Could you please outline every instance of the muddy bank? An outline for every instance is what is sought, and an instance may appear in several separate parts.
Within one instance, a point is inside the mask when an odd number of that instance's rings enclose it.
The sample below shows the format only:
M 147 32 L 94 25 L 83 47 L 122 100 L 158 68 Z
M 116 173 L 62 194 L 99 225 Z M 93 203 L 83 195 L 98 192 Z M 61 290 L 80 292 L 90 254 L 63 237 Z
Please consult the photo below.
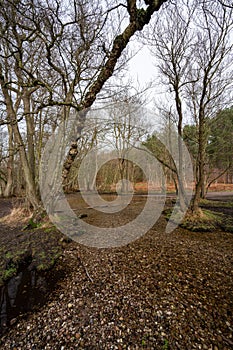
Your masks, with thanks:
M 19 316 L 36 309 L 46 303 L 48 295 L 53 291 L 55 286 L 59 279 L 64 278 L 65 274 L 64 271 L 59 274 L 54 275 L 54 272 L 37 272 L 36 269 L 31 269 L 30 266 L 23 269 L 7 281 L 4 285 L 0 287 L 0 335 L 3 335 L 7 330 L 9 326 L 11 326 L 17 322 Z
M 47 296 L 51 294 L 59 280 L 64 278 L 67 271 L 59 262 L 62 257 L 63 249 L 67 244 L 63 236 L 55 230 L 47 232 L 37 229 L 29 232 L 12 229 L 9 235 L 6 226 L 1 225 L 0 238 L 2 242 L 0 252 L 0 334 L 5 333 L 8 327 L 16 322 L 19 315 L 24 314 L 44 304 L 47 300 Z
M 62 255 L 64 247 L 67 243 L 65 237 L 52 226 L 44 228 L 37 228 L 29 230 L 23 230 L 24 225 L 20 222 L 17 228 L 14 221 L 10 221 L 8 225 L 3 219 L 0 223 L 0 334 L 4 333 L 9 325 L 14 324 L 19 316 L 45 303 L 48 295 L 52 292 L 57 282 L 65 276 L 65 270 L 57 263 Z M 15 199 L 0 199 L 0 217 L 4 219 L 11 211 L 14 205 Z

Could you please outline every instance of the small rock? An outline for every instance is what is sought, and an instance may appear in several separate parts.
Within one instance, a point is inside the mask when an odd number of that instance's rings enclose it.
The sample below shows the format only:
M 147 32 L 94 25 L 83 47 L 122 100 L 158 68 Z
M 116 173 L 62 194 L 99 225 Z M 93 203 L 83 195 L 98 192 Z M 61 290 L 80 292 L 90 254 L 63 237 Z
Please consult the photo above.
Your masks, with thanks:
M 68 303 L 67 307 L 68 305 L 68 308 L 72 308 L 73 306 L 73 304 L 72 303 Z

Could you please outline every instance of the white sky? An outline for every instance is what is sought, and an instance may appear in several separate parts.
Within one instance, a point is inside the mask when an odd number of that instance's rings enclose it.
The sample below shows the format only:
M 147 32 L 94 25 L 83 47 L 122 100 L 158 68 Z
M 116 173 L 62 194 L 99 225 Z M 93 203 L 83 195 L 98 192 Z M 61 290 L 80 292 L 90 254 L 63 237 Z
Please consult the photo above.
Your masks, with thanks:
M 141 48 L 134 57 L 130 60 L 128 64 L 129 68 L 129 75 L 133 80 L 135 82 L 135 86 L 142 89 L 152 82 L 153 83 L 153 87 L 149 89 L 146 93 L 148 103 L 146 107 L 149 109 L 151 115 L 149 118 L 151 124 L 153 128 L 153 130 L 158 128 L 162 121 L 158 117 L 154 115 L 155 107 L 155 100 L 163 100 L 163 95 L 164 97 L 163 91 L 164 87 L 158 84 L 158 72 L 156 66 L 155 67 L 156 62 L 156 58 L 152 56 L 148 47 L 144 45 Z M 135 43 L 133 40 L 129 45 L 135 48 Z
M 155 60 L 151 55 L 149 49 L 145 46 L 143 46 L 141 50 L 130 60 L 129 65 L 129 71 L 130 75 L 140 82 L 141 85 L 145 85 L 145 84 L 150 82 L 150 81 L 154 80 L 155 71 L 156 69 L 154 65 Z

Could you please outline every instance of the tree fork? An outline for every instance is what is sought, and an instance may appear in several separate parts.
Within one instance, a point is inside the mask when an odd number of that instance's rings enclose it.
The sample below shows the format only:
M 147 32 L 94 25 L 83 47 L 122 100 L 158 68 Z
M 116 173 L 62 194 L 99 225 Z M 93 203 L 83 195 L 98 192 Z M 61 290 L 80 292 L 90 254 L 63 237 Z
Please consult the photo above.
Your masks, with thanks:
M 136 8 L 137 16 L 132 15 L 130 8 L 135 11 L 135 1 L 131 0 L 128 0 L 128 10 L 130 17 L 130 22 L 122 34 L 118 35 L 114 40 L 112 49 L 107 60 L 105 64 L 102 68 L 96 80 L 90 87 L 83 101 L 80 105 L 80 111 L 90 108 L 96 99 L 97 95 L 101 90 L 106 81 L 111 77 L 113 73 L 118 60 L 129 42 L 131 38 L 137 31 L 141 31 L 145 25 L 149 23 L 153 13 L 159 10 L 162 4 L 168 0 L 148 0 L 144 2 L 148 5 L 147 9 L 140 9 Z M 72 165 L 78 153 L 77 141 L 72 141 L 67 157 L 64 164 L 63 171 L 63 181 L 65 181 L 70 171 Z M 82 121 L 85 121 L 85 113 Z

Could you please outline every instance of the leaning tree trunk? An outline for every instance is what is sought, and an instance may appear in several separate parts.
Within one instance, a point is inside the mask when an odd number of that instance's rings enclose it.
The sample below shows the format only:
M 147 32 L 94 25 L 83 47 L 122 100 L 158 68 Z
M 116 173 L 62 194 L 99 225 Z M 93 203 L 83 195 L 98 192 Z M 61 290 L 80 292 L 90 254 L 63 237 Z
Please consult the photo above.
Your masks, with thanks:
M 80 117 L 83 126 L 85 121 L 86 115 L 85 110 L 91 107 L 95 101 L 97 95 L 102 89 L 107 80 L 111 77 L 113 73 L 119 58 L 124 50 L 127 46 L 130 40 L 135 33 L 141 31 L 150 21 L 153 14 L 160 9 L 160 7 L 168 0 L 149 0 L 145 3 L 148 5 L 146 9 L 138 9 L 137 5 L 135 0 L 129 0 L 127 8 L 130 18 L 130 22 L 123 32 L 114 39 L 111 51 L 109 52 L 107 61 L 101 69 L 97 78 L 94 82 L 90 87 L 83 100 L 79 108 L 80 111 L 83 111 Z M 71 144 L 66 160 L 64 164 L 63 173 L 63 181 L 66 181 L 72 165 L 78 153 L 77 141 L 76 143 L 75 139 Z M 77 133 L 81 133 L 83 127 L 81 126 Z

